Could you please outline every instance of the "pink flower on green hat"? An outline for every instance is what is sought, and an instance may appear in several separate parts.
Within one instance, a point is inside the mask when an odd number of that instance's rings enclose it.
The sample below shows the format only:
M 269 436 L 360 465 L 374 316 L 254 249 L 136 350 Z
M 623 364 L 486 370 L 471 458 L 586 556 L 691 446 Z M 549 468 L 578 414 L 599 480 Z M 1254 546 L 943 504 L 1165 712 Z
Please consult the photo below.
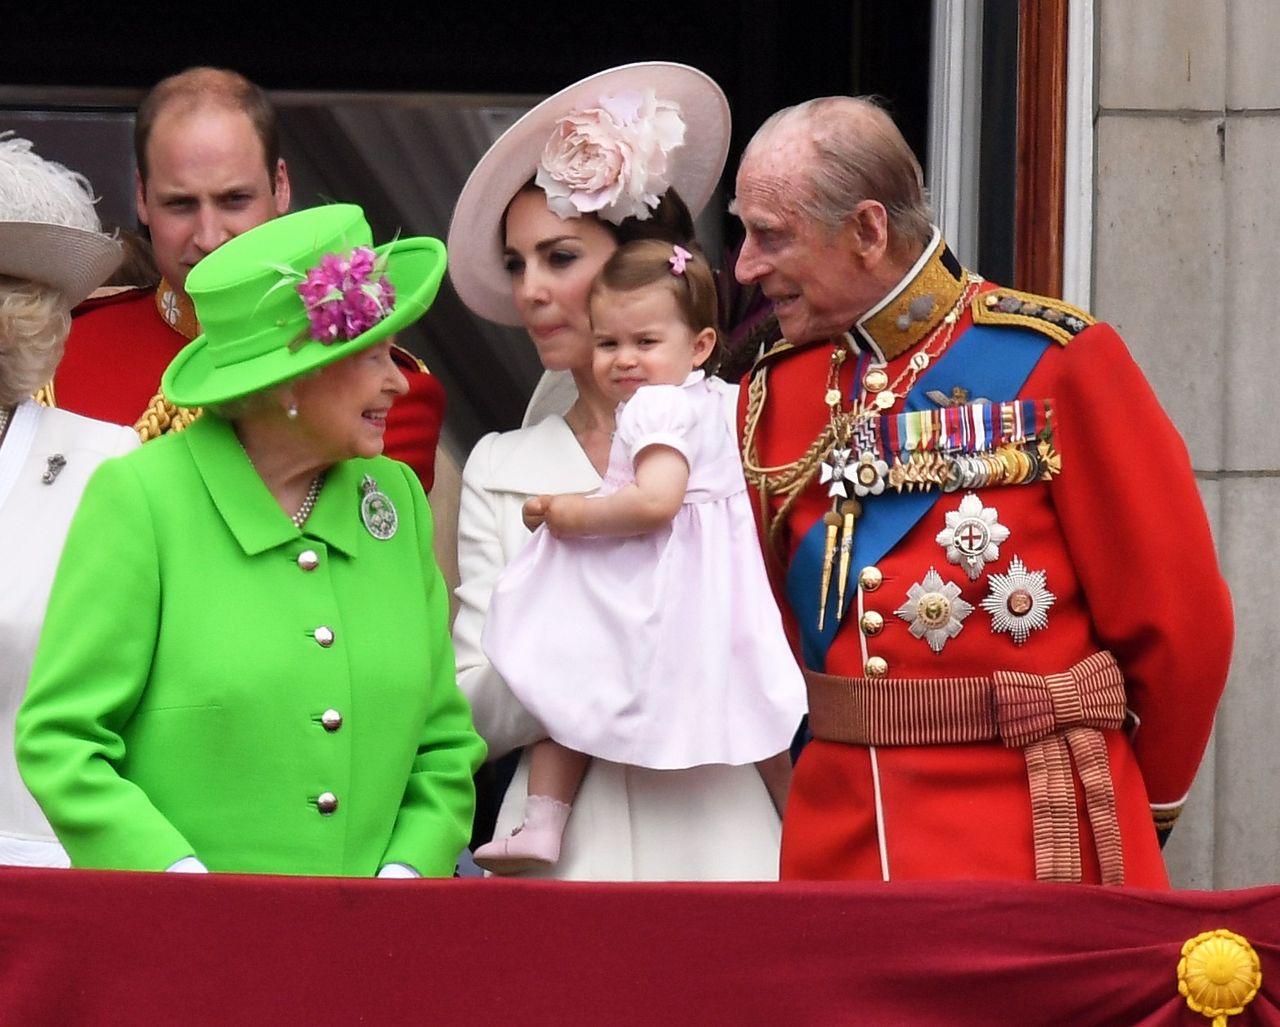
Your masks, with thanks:
M 326 254 L 318 267 L 312 268 L 296 287 L 303 301 L 310 324 L 309 334 L 312 339 L 325 343 L 355 339 L 383 320 L 394 309 L 395 289 L 383 272 L 383 262 L 370 247 L 357 247 L 348 254 L 335 253 Z
M 563 220 L 590 212 L 618 225 L 628 217 L 647 220 L 668 188 L 669 154 L 684 143 L 685 126 L 678 104 L 656 99 L 653 90 L 603 97 L 598 106 L 572 111 L 560 119 L 544 149 L 534 182 L 547 194 L 548 207 Z

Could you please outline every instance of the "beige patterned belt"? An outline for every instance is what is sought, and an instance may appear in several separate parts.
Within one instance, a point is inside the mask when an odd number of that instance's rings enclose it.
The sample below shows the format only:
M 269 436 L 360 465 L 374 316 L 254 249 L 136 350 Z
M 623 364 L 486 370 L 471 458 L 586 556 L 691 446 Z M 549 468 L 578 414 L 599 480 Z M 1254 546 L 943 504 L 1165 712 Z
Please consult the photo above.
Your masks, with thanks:
M 1006 747 L 1023 749 L 1026 760 L 1032 809 L 1037 879 L 1078 883 L 1082 878 L 1080 844 L 1071 762 L 1080 776 L 1104 885 L 1124 883 L 1123 858 L 1113 782 L 1102 729 L 1118 729 L 1125 721 L 1124 679 L 1112 654 L 1102 650 L 1062 673 L 1043 675 L 998 670 L 989 677 L 913 679 L 839 677 L 806 670 L 810 728 L 815 738 L 849 744 L 885 746 L 926 745 L 1000 740 Z

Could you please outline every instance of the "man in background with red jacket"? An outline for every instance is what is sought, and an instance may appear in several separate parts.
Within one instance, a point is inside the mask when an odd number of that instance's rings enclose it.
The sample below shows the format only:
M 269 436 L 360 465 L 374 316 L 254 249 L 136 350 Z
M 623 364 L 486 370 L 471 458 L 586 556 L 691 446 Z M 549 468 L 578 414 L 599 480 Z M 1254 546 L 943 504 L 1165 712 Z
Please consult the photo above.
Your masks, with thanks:
M 135 127 L 138 219 L 148 227 L 160 281 L 157 287 L 122 288 L 94 297 L 77 309 L 65 354 L 52 384 L 41 392 L 43 401 L 84 415 L 135 427 L 144 441 L 186 426 L 199 412 L 174 407 L 160 392 L 160 377 L 175 354 L 200 331 L 185 286 L 187 274 L 200 259 L 229 239 L 289 210 L 290 184 L 285 161 L 280 157 L 275 112 L 261 89 L 234 71 L 201 66 L 164 79 L 149 92 L 139 107 Z M 397 347 L 395 356 L 410 385 L 410 391 L 396 402 L 388 419 L 385 453 L 412 466 L 428 493 L 433 485 L 435 454 L 445 407 L 444 389 L 412 353 Z

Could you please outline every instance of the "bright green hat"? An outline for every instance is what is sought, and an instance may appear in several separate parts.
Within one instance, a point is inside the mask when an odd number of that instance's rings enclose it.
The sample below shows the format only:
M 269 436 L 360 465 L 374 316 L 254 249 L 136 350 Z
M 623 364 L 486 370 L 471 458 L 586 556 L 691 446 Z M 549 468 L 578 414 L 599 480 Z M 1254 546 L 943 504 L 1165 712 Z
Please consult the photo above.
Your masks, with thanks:
M 288 381 L 365 349 L 417 320 L 431 306 L 446 268 L 445 245 L 432 237 L 402 238 L 374 249 L 372 233 L 360 207 L 352 204 L 333 204 L 294 212 L 267 222 L 226 242 L 191 269 L 186 285 L 203 333 L 181 350 L 164 373 L 161 384 L 167 399 L 180 406 L 195 407 L 233 400 Z

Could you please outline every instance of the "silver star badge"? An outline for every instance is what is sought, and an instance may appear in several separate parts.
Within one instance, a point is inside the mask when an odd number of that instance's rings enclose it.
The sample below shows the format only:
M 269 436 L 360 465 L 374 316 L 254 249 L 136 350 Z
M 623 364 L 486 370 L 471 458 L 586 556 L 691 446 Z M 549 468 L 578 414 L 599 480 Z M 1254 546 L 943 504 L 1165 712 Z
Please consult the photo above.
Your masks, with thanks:
M 847 499 L 849 495 L 846 475 L 851 452 L 850 448 L 837 448 L 822 462 L 820 474 L 820 484 L 830 483 L 828 495 L 833 497 L 837 495 Z
M 999 558 L 999 545 L 1008 539 L 1011 530 L 998 522 L 998 513 L 994 507 L 985 507 L 976 493 L 967 493 L 961 501 L 958 510 L 946 513 L 946 528 L 936 535 L 936 542 L 945 548 L 949 562 L 963 567 L 970 580 L 976 580 L 988 563 Z
M 959 597 L 960 587 L 951 582 L 944 582 L 934 568 L 930 568 L 921 583 L 912 584 L 908 591 L 908 600 L 895 611 L 896 615 L 909 622 L 909 633 L 916 638 L 924 638 L 935 653 L 941 653 L 946 641 L 956 636 L 962 630 L 962 621 L 973 611 L 973 606 Z
M 1011 634 L 1016 645 L 1023 645 L 1032 630 L 1040 630 L 1047 627 L 1048 611 L 1057 597 L 1045 586 L 1046 571 L 1028 572 L 1018 556 L 1011 558 L 1009 574 L 991 573 L 989 580 L 991 589 L 980 605 L 992 615 L 992 631 Z

